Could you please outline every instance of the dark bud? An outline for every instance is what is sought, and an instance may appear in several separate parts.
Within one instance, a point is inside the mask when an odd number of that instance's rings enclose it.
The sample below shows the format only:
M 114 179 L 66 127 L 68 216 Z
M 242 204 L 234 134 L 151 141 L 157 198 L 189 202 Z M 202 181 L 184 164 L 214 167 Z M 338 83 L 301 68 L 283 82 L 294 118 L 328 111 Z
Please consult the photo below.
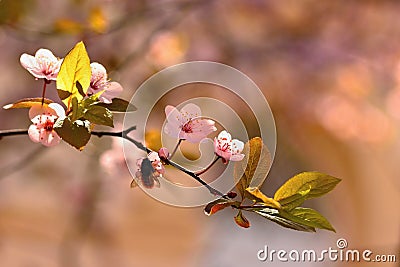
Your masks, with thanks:
M 227 193 L 227 197 L 232 199 L 236 197 L 237 195 L 237 193 L 233 191 L 229 191 L 231 192 Z

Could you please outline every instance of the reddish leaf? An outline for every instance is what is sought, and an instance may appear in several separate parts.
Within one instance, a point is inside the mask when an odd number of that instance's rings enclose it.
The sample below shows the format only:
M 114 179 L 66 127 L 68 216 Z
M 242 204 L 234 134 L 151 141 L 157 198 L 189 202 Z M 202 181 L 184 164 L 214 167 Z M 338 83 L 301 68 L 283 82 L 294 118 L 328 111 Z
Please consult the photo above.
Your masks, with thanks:
M 26 108 L 29 108 L 36 104 L 40 103 L 42 102 L 42 98 L 40 97 L 36 98 L 27 98 L 21 99 L 11 104 L 8 104 L 2 107 L 5 109 Z M 44 105 L 46 105 L 52 103 L 53 103 L 53 101 L 49 99 L 45 98 L 44 99 Z
M 204 209 L 205 214 L 209 216 L 227 207 L 237 204 L 239 202 L 236 202 L 228 201 L 224 199 L 218 199 L 214 201 L 207 204 L 205 208 Z
M 236 217 L 234 217 L 234 219 L 237 225 L 238 225 L 244 228 L 248 228 L 250 227 L 250 223 L 243 215 L 241 210 L 240 209 Z

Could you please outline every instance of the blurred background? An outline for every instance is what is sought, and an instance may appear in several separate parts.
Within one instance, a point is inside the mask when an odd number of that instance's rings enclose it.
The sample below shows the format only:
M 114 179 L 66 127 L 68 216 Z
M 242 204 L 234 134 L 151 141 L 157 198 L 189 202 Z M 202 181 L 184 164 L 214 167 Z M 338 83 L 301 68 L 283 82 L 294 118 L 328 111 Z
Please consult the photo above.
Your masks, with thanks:
M 64 143 L 50 149 L 31 142 L 27 136 L 6 137 L 0 141 L 0 265 L 8 267 L 97 266 L 260 266 L 272 263 L 257 261 L 257 251 L 267 246 L 271 249 L 335 249 L 337 238 L 345 238 L 350 249 L 370 249 L 376 254 L 397 254 L 397 263 L 371 263 L 370 266 L 399 266 L 400 226 L 399 198 L 400 148 L 400 28 L 398 24 L 400 1 L 354 1 L 284 0 L 280 1 L 236 0 L 207 1 L 93 0 L 0 0 L 0 106 L 21 98 L 40 96 L 42 85 L 20 66 L 19 58 L 22 53 L 34 54 L 38 48 L 48 48 L 61 58 L 80 40 L 84 40 L 91 60 L 102 63 L 108 69 L 110 78 L 121 83 L 124 87 L 123 98 L 130 99 L 142 82 L 158 71 L 170 65 L 193 60 L 207 60 L 225 63 L 247 74 L 262 90 L 270 105 L 276 121 L 278 142 L 273 167 L 262 189 L 271 196 L 285 180 L 299 172 L 317 170 L 343 179 L 334 191 L 317 201 L 307 201 L 305 205 L 316 209 L 326 216 L 335 227 L 337 233 L 322 231 L 312 234 L 288 230 L 258 217 L 249 215 L 252 227 L 242 230 L 233 223 L 234 213 L 228 209 L 212 217 L 205 216 L 201 208 L 176 208 L 157 202 L 138 189 L 129 188 L 131 177 L 126 169 L 119 140 L 93 137 L 85 150 L 81 153 Z M 30 123 L 26 110 L 7 110 L 0 109 L 0 129 L 27 128 Z M 229 95 L 198 87 L 181 93 L 182 100 L 195 96 L 219 95 L 229 101 Z M 284 266 L 352 266 L 356 263 L 326 261 L 322 263 L 288 263 Z M 159 137 L 156 130 L 149 129 L 150 146 L 157 148 Z M 161 104 L 180 102 L 173 93 L 163 98 Z M 56 100 L 55 84 L 51 83 L 47 96 Z M 117 128 L 121 128 L 123 116 L 116 115 Z M 274 262 L 273 267 L 284 263 Z

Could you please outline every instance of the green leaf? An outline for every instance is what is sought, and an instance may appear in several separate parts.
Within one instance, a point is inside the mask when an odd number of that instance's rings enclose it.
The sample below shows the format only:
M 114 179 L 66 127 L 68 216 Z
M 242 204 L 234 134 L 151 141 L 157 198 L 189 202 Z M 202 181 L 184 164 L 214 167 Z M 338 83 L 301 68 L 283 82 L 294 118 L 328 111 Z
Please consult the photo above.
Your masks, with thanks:
M 268 207 L 264 207 L 266 208 L 258 208 L 250 210 L 260 215 L 265 218 L 278 224 L 286 228 L 287 228 L 299 231 L 310 232 L 315 232 L 315 228 L 311 226 L 305 225 L 284 217 L 281 215 L 281 211 L 280 210 Z
M 84 118 L 95 124 L 109 126 L 109 127 L 113 127 L 113 116 L 110 110 L 107 109 L 107 108 L 95 105 L 92 105 L 86 110 L 84 114 Z
M 89 87 L 90 83 L 91 75 L 90 60 L 84 45 L 82 41 L 77 43 L 73 49 L 68 53 L 64 59 L 57 77 L 57 87 L 59 96 L 68 109 L 71 107 L 72 98 L 76 97 L 79 103 L 83 99 Z
M 250 222 L 246 219 L 242 213 L 242 212 L 240 209 L 238 213 L 234 218 L 234 219 L 237 225 L 238 225 L 244 228 L 249 228 L 250 226 Z
M 54 125 L 54 129 L 61 138 L 72 146 L 80 150 L 83 150 L 85 146 L 88 142 L 91 136 L 90 129 L 90 122 L 86 120 L 85 121 L 79 120 L 72 122 L 68 116 L 62 120 L 57 120 Z
M 127 101 L 119 98 L 113 98 L 111 103 L 110 104 L 102 103 L 96 104 L 107 108 L 111 111 L 116 112 L 132 112 L 137 110 L 137 108 L 133 105 Z
M 235 205 L 240 205 L 240 203 L 238 202 L 230 201 L 223 199 L 218 199 L 209 203 L 205 206 L 204 211 L 207 216 L 210 216 L 217 212 L 226 208 L 227 207 Z
M 83 111 L 80 105 L 79 105 L 78 101 L 76 97 L 73 97 L 72 100 L 72 106 L 71 121 L 73 122 L 78 119 L 82 117 L 83 115 Z
M 300 205 L 307 199 L 318 197 L 323 195 L 327 193 L 333 189 L 341 180 L 337 178 L 333 177 L 329 175 L 317 172 L 305 172 L 298 174 L 291 178 L 283 185 L 277 190 L 273 198 L 280 203 L 284 209 L 290 210 Z
M 99 103 L 98 98 L 104 91 L 103 89 L 102 91 L 98 92 L 97 93 L 92 95 L 88 97 L 83 99 L 83 100 L 79 102 L 79 106 L 82 110 L 83 113 L 87 111 L 90 107 Z
M 3 109 L 7 109 L 26 108 L 30 108 L 34 105 L 40 103 L 41 105 L 42 101 L 42 98 L 40 97 L 36 98 L 27 98 L 21 99 L 11 104 L 6 104 L 8 105 L 3 106 Z M 47 104 L 53 103 L 53 101 L 49 99 L 45 98 L 44 99 L 44 105 L 49 105 Z
M 246 191 L 252 196 L 253 196 L 256 201 L 261 201 L 267 206 L 279 209 L 281 208 L 281 204 L 272 198 L 267 197 L 266 195 L 257 188 L 252 187 L 250 188 L 246 188 Z
M 96 92 L 98 93 L 93 94 L 87 98 L 86 98 L 81 102 L 83 102 L 85 107 L 89 107 L 91 105 L 99 103 L 100 105 L 101 101 L 100 103 L 98 99 L 100 96 L 105 90 L 101 90 L 101 91 Z
M 296 193 L 295 194 L 280 200 L 279 199 L 279 204 L 280 202 L 282 208 L 286 210 L 290 210 L 302 205 L 307 198 L 307 194 L 311 191 L 311 188 L 309 188 L 303 191 L 300 191 Z
M 301 219 L 301 221 L 299 220 L 302 224 L 321 229 L 325 229 L 331 231 L 336 232 L 334 228 L 332 226 L 327 219 L 318 212 L 317 211 L 310 208 L 298 207 L 288 212 L 291 214 L 296 217 Z
M 256 137 L 246 142 L 243 152 L 245 156 L 243 160 L 235 163 L 234 170 L 234 175 L 236 186 L 242 197 L 242 200 L 245 196 L 246 188 L 251 187 L 257 188 L 261 186 L 267 176 L 268 171 L 271 165 L 271 156 L 267 146 L 263 143 L 261 138 Z

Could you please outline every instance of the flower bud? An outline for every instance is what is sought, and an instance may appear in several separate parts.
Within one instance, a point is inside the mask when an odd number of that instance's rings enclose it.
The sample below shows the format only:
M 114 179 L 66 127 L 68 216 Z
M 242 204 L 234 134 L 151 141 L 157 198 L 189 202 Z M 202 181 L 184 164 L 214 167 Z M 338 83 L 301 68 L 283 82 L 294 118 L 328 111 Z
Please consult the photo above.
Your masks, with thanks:
M 161 160 L 164 161 L 168 159 L 170 155 L 170 154 L 167 148 L 163 147 L 158 151 L 158 154 Z
M 234 199 L 232 198 L 235 198 L 237 195 L 237 193 L 233 191 L 229 191 L 231 192 L 227 193 L 228 198 Z

